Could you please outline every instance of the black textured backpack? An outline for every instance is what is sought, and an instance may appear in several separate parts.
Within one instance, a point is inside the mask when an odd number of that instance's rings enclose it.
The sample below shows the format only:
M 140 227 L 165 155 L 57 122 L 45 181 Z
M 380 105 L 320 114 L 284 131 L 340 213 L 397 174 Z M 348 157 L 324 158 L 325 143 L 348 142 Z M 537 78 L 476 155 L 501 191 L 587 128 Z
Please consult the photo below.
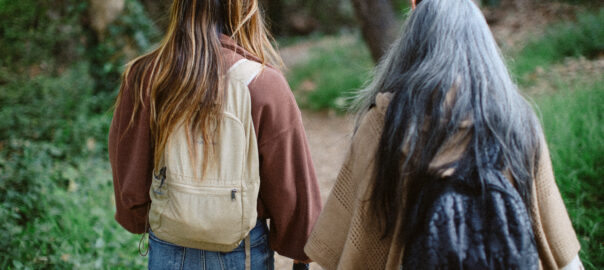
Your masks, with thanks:
M 518 192 L 503 174 L 495 161 L 501 159 L 498 147 L 492 147 L 483 170 L 483 185 L 477 184 L 478 173 L 476 169 L 468 169 L 445 178 L 426 177 L 409 208 L 407 216 L 414 215 L 416 224 L 411 225 L 411 233 L 406 237 L 402 269 L 538 269 L 539 259 L 528 211 Z

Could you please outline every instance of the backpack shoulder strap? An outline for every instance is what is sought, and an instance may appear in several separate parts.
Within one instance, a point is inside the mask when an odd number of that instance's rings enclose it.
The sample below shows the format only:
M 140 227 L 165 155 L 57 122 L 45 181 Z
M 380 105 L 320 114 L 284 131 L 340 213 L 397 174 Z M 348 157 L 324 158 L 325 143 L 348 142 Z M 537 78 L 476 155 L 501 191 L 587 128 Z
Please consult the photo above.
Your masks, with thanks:
M 257 62 L 246 59 L 241 59 L 230 67 L 227 73 L 228 78 L 231 80 L 236 80 L 242 82 L 246 85 L 249 85 L 256 76 L 263 70 L 264 66 Z

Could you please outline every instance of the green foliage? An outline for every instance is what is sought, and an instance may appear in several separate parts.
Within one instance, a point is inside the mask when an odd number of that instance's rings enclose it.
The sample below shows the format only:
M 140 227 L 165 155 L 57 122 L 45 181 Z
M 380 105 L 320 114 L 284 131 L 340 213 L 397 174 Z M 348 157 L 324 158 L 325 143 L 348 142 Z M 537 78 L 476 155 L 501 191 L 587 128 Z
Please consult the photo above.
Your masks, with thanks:
M 348 104 L 350 98 L 362 85 L 368 78 L 367 74 L 371 70 L 373 63 L 368 51 L 358 36 L 350 36 L 341 41 L 333 40 L 316 50 L 310 52 L 309 61 L 303 65 L 294 66 L 288 74 L 288 78 L 301 106 L 307 107 L 313 109 L 329 109 L 344 110 Z
M 135 0 L 126 0 L 125 10 L 101 37 L 88 27 L 88 1 L 64 0 L 57 1 L 41 0 L 0 0 L 0 55 L 0 174 L 0 228 L 3 232 L 0 236 L 0 269 L 121 269 L 144 268 L 146 260 L 137 255 L 138 236 L 130 235 L 113 220 L 114 206 L 111 178 L 107 157 L 107 133 L 111 118 L 110 113 L 125 61 L 148 48 L 159 35 L 152 23 L 146 16 L 141 4 Z
M 113 221 L 112 183 L 106 156 L 107 132 L 111 120 L 109 110 L 114 97 L 105 93 L 93 94 L 93 80 L 87 63 L 78 63 L 58 77 L 40 76 L 33 78 L 17 78 L 1 88 L 0 95 L 0 185 L 0 219 L 0 228 L 4 233 L 0 234 L 0 265 L 4 269 L 90 269 L 97 268 L 112 269 L 116 268 L 129 269 L 134 265 L 144 267 L 144 259 L 137 257 L 137 237 L 130 235 Z
M 604 53 L 604 17 L 604 8 L 602 8 L 592 13 L 586 13 L 578 14 L 576 22 L 567 22 L 554 25 L 548 28 L 544 36 L 528 44 L 520 53 L 512 64 L 512 68 L 515 74 L 518 75 L 522 83 L 527 83 L 526 75 L 532 72 L 538 67 L 544 68 L 551 64 L 561 61 L 566 57 L 576 57 L 583 56 L 587 58 L 594 58 Z
M 540 98 L 538 103 L 542 113 L 543 125 L 551 155 L 556 179 L 582 247 L 581 258 L 587 269 L 601 269 L 604 265 L 604 245 L 604 209 L 602 193 L 604 189 L 604 133 L 604 79 L 589 84 L 583 83 L 566 84 L 560 87 L 567 90 L 557 94 Z
M 56 1 L 20 0 L 22 1 L 0 0 L 0 15 L 3 19 L 0 23 L 0 53 L 0 66 L 19 74 L 24 72 L 32 76 L 40 74 L 55 74 L 77 62 L 84 61 L 92 63 L 93 67 L 89 71 L 95 80 L 94 85 L 95 91 L 114 91 L 119 85 L 119 79 L 122 72 L 124 63 L 138 52 L 147 50 L 158 37 L 159 33 L 153 24 L 146 16 L 141 4 L 135 0 L 127 0 L 125 9 L 115 22 L 111 24 L 103 35 L 101 40 L 88 26 L 88 1 L 66 0 Z M 3 75 L 11 76 L 0 72 L 0 82 L 7 80 Z
M 408 0 L 392 0 L 392 4 L 395 10 L 395 14 L 398 15 L 405 14 L 411 7 L 410 1 Z
M 83 51 L 85 40 L 72 38 L 82 35 L 84 29 L 79 22 L 81 14 L 85 13 L 87 6 L 87 1 L 68 0 L 58 1 L 61 5 L 51 1 L 23 0 L 19 1 L 5 0 L 0 0 L 0 24 L 0 55 L 0 66 L 8 67 L 26 68 L 35 63 L 48 65 L 55 61 L 63 62 L 80 56 Z
M 4 90 L 0 93 L 0 127 L 0 138 L 6 138 L 17 137 L 24 140 L 46 140 L 50 141 L 65 131 L 57 130 L 58 127 L 65 128 L 71 125 L 73 120 L 69 118 L 73 111 L 81 111 L 87 104 L 80 101 L 91 93 L 87 93 L 92 87 L 93 82 L 88 74 L 88 67 L 84 64 L 79 64 L 59 77 L 41 76 L 30 78 L 20 78 L 10 82 L 1 88 Z M 49 121 L 48 116 L 52 116 L 56 121 Z M 71 133 L 65 136 L 70 137 Z
M 281 37 L 288 36 L 294 36 L 298 34 L 309 34 L 302 32 L 297 32 L 301 30 L 300 25 L 311 25 L 311 29 L 317 32 L 326 33 L 337 33 L 343 28 L 354 26 L 355 22 L 354 10 L 350 0 L 331 0 L 327 1 L 317 0 L 265 0 L 260 2 L 268 20 L 271 31 Z
M 118 19 L 108 27 L 106 37 L 99 41 L 95 36 L 92 46 L 89 46 L 86 56 L 96 68 L 91 69 L 91 74 L 95 80 L 95 91 L 114 91 L 119 85 L 119 81 L 124 69 L 125 62 L 136 56 L 133 52 L 141 52 L 150 49 L 154 42 L 159 39 L 159 32 L 150 19 L 146 15 L 143 6 L 138 1 L 132 0 L 126 0 L 126 4 L 124 14 L 118 17 Z
M 588 6 L 591 5 L 597 6 L 602 4 L 600 0 L 558 0 L 561 2 L 565 2 L 573 4 Z
M 326 33 L 336 33 L 344 27 L 349 27 L 355 24 L 354 10 L 350 0 L 332 0 L 328 1 L 316 0 L 305 0 L 301 1 L 297 0 L 298 4 L 302 6 L 303 12 L 308 12 L 313 18 L 317 20 L 320 31 Z

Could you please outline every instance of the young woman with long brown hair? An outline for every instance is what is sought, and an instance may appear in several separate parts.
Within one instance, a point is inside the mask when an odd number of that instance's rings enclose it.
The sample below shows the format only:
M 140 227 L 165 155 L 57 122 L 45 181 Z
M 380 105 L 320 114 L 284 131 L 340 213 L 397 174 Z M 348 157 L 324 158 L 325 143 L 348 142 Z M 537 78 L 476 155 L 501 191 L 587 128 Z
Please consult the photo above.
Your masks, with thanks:
M 270 42 L 271 38 L 266 29 L 256 0 L 175 0 L 171 8 L 170 25 L 164 39 L 157 48 L 129 63 L 124 74 L 109 135 L 109 154 L 112 167 L 117 211 L 114 218 L 131 233 L 150 233 L 149 269 L 179 268 L 238 269 L 250 266 L 255 269 L 273 269 L 273 251 L 300 261 L 308 260 L 302 249 L 321 208 L 319 191 L 302 124 L 300 112 L 284 77 L 275 67 L 280 65 L 280 59 Z M 260 183 L 257 199 L 257 222 L 250 227 L 247 243 L 242 242 L 228 252 L 200 249 L 174 243 L 160 236 L 153 224 L 163 213 L 157 209 L 162 203 L 167 152 L 191 158 L 194 167 L 199 166 L 202 177 L 210 168 L 225 167 L 235 170 L 238 164 L 228 164 L 214 148 L 230 130 L 222 130 L 221 120 L 237 118 L 225 112 L 232 110 L 232 82 L 243 76 L 244 80 L 237 81 L 239 89 L 246 89 L 245 93 L 237 93 L 245 101 L 237 103 L 250 112 L 239 115 L 254 124 L 248 137 L 254 139 L 253 143 L 243 143 L 250 158 L 244 164 L 256 164 L 257 168 L 247 168 L 259 175 Z M 170 141 L 181 131 L 185 135 L 187 148 L 180 152 L 170 149 Z M 195 205 L 189 205 L 188 209 L 169 209 L 168 211 L 195 213 Z M 239 190 L 233 189 L 231 196 L 234 200 Z M 155 186 L 156 179 L 161 179 L 161 186 Z M 267 226 L 266 219 L 270 220 L 270 232 Z M 241 118 L 234 122 L 246 123 Z M 247 252 L 251 245 L 251 255 Z M 162 235 L 171 235 L 169 231 Z

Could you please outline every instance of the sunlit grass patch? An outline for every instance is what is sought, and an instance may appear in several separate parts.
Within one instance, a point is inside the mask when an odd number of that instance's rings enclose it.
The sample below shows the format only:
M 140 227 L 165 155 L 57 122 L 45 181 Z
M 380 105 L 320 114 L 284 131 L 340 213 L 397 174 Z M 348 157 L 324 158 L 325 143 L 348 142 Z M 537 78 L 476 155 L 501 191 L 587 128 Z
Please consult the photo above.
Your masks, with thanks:
M 599 10 L 578 14 L 576 21 L 559 23 L 548 27 L 544 36 L 531 42 L 523 48 L 520 52 L 511 62 L 511 67 L 514 73 L 523 84 L 531 82 L 531 78 L 526 77 L 538 68 L 546 70 L 549 65 L 560 62 L 567 57 L 579 57 L 594 58 L 604 55 L 604 8 L 600 8 Z
M 348 104 L 348 98 L 352 96 L 355 90 L 359 89 L 367 79 L 373 63 L 367 49 L 358 36 L 350 35 L 352 36 L 338 37 L 333 39 L 317 48 L 313 48 L 309 53 L 309 58 L 308 62 L 293 66 L 288 73 L 288 79 L 301 106 L 316 110 L 321 109 L 327 109 L 344 110 Z

